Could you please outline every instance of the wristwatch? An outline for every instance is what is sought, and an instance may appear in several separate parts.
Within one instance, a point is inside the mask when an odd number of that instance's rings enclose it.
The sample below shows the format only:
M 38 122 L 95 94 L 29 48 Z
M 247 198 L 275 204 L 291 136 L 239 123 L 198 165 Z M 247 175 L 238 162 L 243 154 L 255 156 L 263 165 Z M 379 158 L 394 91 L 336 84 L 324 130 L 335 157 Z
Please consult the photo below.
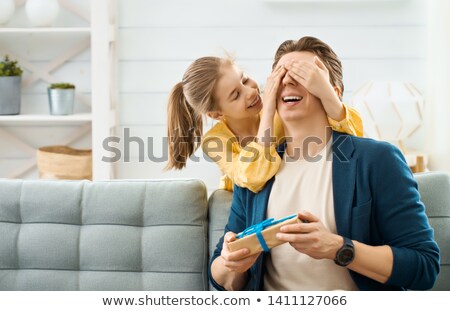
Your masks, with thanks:
M 344 243 L 342 247 L 337 251 L 336 255 L 335 260 L 334 260 L 337 265 L 342 266 L 344 267 L 348 265 L 353 261 L 354 257 L 354 246 L 353 242 L 349 238 L 343 237 L 344 241 Z

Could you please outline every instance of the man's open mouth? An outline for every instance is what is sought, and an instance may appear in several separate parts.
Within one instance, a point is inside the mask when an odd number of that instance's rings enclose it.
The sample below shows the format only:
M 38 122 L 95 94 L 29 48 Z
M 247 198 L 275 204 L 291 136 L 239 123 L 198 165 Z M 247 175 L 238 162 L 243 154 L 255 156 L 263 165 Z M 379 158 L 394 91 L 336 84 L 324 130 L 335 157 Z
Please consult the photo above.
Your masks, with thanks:
M 283 102 L 288 103 L 298 102 L 302 100 L 304 98 L 301 96 L 286 96 L 282 98 Z

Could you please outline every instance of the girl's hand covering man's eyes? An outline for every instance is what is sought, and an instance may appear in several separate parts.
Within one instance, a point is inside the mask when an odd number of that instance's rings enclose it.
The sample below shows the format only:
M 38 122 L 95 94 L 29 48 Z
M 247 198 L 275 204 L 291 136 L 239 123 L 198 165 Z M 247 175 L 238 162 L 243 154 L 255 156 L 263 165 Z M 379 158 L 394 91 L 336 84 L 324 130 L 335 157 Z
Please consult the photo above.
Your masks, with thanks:
M 314 63 L 309 62 L 305 61 L 295 61 L 288 63 L 285 65 L 288 71 L 287 74 L 293 79 L 305 87 L 307 90 L 309 92 L 320 99 L 324 98 L 334 91 L 329 79 L 329 72 L 321 60 L 316 56 L 314 58 Z
M 286 74 L 287 70 L 284 66 L 280 66 L 275 69 L 267 79 L 266 85 L 264 90 L 263 101 L 263 112 L 264 114 L 273 116 L 275 114 L 277 103 L 277 98 L 279 87 L 283 78 Z

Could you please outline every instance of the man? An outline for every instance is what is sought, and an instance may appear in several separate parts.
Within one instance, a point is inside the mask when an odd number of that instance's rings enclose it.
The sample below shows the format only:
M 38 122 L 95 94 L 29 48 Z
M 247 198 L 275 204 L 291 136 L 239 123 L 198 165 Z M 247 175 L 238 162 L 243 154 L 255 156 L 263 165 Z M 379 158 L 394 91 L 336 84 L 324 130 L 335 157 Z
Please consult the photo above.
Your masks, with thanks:
M 412 174 L 399 150 L 390 144 L 346 135 L 331 130 L 323 107 L 312 86 L 321 79 L 330 79 L 329 94 L 337 99 L 343 91 L 341 63 L 330 47 L 316 38 L 305 37 L 297 41 L 286 41 L 279 48 L 275 56 L 274 69 L 284 67 L 287 73 L 278 80 L 277 99 L 277 109 L 283 124 L 287 140 L 278 150 L 283 160 L 279 171 L 258 194 L 239 187 L 235 188 L 229 220 L 223 237 L 218 244 L 210 265 L 210 279 L 215 288 L 231 290 L 380 290 L 427 289 L 432 287 L 439 272 L 439 250 L 433 238 L 433 231 L 430 227 Z M 235 239 L 235 234 L 242 231 L 247 227 L 272 217 L 277 219 L 298 212 L 298 217 L 307 222 L 282 227 L 277 239 L 288 242 L 265 253 L 246 257 L 247 249 L 230 252 L 227 244 Z

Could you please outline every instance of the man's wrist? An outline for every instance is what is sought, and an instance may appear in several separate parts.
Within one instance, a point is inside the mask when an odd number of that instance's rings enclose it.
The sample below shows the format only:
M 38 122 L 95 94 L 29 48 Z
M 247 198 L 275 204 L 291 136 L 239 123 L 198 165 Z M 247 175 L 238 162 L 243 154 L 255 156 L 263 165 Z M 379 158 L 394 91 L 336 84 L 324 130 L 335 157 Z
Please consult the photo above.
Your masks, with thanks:
M 228 290 L 237 291 L 242 290 L 245 285 L 248 281 L 249 277 L 248 276 L 248 271 L 244 271 L 246 272 L 230 272 L 230 275 L 224 287 Z
M 352 240 L 348 238 L 344 237 L 343 238 L 343 244 L 341 248 L 336 252 L 336 256 L 334 261 L 337 265 L 345 267 L 352 263 L 355 255 L 354 246 L 354 244 Z
M 335 235 L 335 241 L 332 253 L 330 259 L 335 260 L 337 252 L 341 249 L 344 244 L 344 239 L 343 237 L 339 235 Z

